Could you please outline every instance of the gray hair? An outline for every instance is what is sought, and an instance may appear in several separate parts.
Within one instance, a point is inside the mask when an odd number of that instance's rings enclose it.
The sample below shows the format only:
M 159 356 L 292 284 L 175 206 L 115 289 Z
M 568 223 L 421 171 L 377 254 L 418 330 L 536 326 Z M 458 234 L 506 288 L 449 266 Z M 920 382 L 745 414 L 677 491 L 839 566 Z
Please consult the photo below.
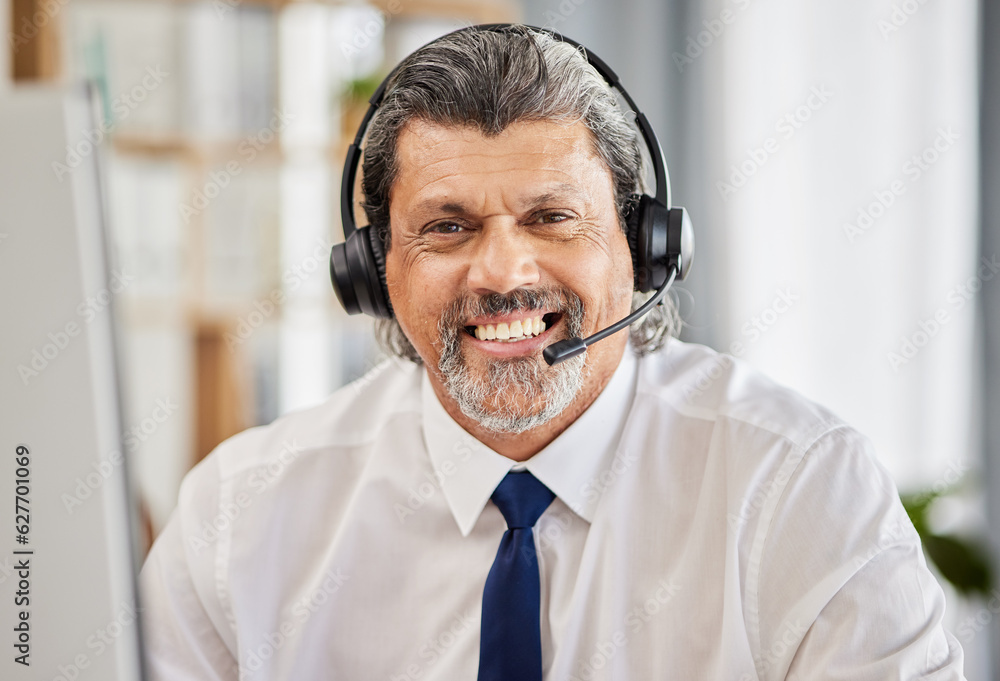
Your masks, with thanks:
M 369 127 L 364 152 L 362 187 L 365 199 L 363 205 L 370 226 L 381 239 L 387 253 L 392 246 L 389 224 L 390 192 L 398 172 L 397 143 L 400 132 L 410 120 L 423 120 L 437 124 L 475 128 L 485 137 L 495 137 L 513 123 L 525 121 L 583 122 L 592 133 L 595 150 L 610 170 L 619 223 L 626 230 L 626 216 L 635 201 L 634 193 L 646 190 L 638 135 L 622 110 L 613 89 L 588 62 L 583 51 L 542 31 L 518 25 L 501 30 L 466 29 L 445 36 L 405 57 L 387 84 L 382 102 Z M 675 300 L 669 298 L 629 328 L 633 347 L 639 355 L 657 351 L 681 329 Z M 376 321 L 376 336 L 386 353 L 422 361 L 395 318 Z M 647 294 L 633 293 L 633 310 L 648 298 Z

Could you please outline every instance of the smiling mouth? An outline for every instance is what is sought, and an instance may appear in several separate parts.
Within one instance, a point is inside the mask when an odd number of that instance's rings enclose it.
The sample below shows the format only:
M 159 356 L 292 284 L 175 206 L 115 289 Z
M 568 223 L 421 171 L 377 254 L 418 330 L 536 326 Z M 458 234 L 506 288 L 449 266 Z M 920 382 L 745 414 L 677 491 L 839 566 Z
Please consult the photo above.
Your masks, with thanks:
M 539 316 L 528 316 L 511 322 L 463 327 L 468 335 L 483 341 L 505 342 L 509 343 L 521 341 L 538 336 L 556 324 L 562 317 L 562 313 L 549 313 Z

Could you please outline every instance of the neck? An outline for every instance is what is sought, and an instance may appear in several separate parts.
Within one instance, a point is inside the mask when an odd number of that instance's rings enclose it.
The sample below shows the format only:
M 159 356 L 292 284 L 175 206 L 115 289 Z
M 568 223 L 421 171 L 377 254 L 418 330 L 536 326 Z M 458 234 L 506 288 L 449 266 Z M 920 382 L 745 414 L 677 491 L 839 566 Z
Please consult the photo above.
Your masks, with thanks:
M 467 432 L 492 450 L 515 461 L 526 461 L 543 449 L 563 432 L 587 410 L 608 384 L 620 362 L 627 343 L 627 335 L 619 334 L 596 345 L 589 351 L 587 365 L 584 370 L 588 374 L 578 395 L 566 409 L 547 423 L 522 433 L 499 433 L 483 428 L 478 422 L 464 414 L 444 386 L 444 382 L 435 367 L 431 373 L 434 392 L 447 413 Z M 593 367 L 611 367 L 600 372 Z

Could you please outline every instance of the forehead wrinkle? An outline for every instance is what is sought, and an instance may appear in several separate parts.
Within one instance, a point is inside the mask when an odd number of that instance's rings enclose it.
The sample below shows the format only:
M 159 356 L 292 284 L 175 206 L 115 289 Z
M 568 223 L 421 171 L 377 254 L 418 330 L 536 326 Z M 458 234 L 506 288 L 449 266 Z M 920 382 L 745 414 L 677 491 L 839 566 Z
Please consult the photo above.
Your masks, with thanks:
M 590 197 L 590 192 L 583 187 L 580 182 L 569 182 L 552 179 L 547 181 L 524 183 L 532 188 L 517 192 L 516 198 L 523 204 L 533 205 L 547 201 L 567 198 L 585 200 Z M 420 208 L 445 201 L 456 202 L 451 196 L 457 192 L 463 191 L 464 178 L 471 175 L 482 174 L 475 172 L 459 172 L 446 175 L 429 181 L 416 190 L 417 201 L 415 207 Z M 458 186 L 452 187 L 446 187 L 444 191 L 439 193 L 433 189 L 436 185 L 456 178 Z M 557 168 L 544 168 L 540 169 L 529 169 L 528 173 L 539 171 L 549 173 L 567 175 L 564 170 Z M 540 193 L 528 194 L 540 185 Z M 427 194 L 429 191 L 431 195 L 425 198 L 419 198 L 421 194 Z M 507 173 L 516 171 L 502 171 Z M 579 179 L 571 176 L 570 179 Z
M 414 200 L 411 210 L 420 212 L 459 208 L 461 212 L 474 212 L 474 206 L 490 200 L 488 196 L 469 196 L 468 191 L 478 189 L 465 186 L 464 178 L 495 175 L 501 177 L 511 173 L 526 173 L 525 189 L 517 188 L 508 195 L 517 207 L 531 207 L 562 199 L 579 200 L 589 205 L 593 197 L 589 183 L 595 171 L 611 179 L 609 170 L 595 151 L 589 134 L 582 139 L 568 135 L 545 135 L 541 141 L 543 148 L 530 149 L 501 147 L 486 151 L 469 147 L 467 139 L 447 139 L 438 134 L 423 136 L 412 127 L 406 126 L 401 137 L 409 137 L 409 143 L 400 145 L 400 170 L 388 193 L 392 199 L 403 184 L 408 185 Z M 529 177 L 532 173 L 548 175 L 547 179 L 540 182 Z M 498 160 L 509 167 L 488 168 L 489 162 Z M 539 165 L 533 165 L 531 159 L 540 157 L 546 159 Z M 484 141 L 479 133 L 471 135 L 475 142 Z M 539 193 L 529 195 L 530 191 L 541 186 Z M 430 197 L 421 199 L 419 195 L 428 193 Z M 448 132 L 446 127 L 433 132 Z M 441 192 L 438 187 L 444 183 L 445 187 Z M 554 150 L 547 142 L 556 144 Z M 501 200 L 508 202 L 506 195 Z
M 587 200 L 590 194 L 577 184 L 566 182 L 560 182 L 553 185 L 547 190 L 528 199 L 525 203 L 529 205 L 537 205 L 566 198 L 567 196 L 574 199 Z
M 590 193 L 577 185 L 564 182 L 559 182 L 550 188 L 539 193 L 529 193 L 530 190 L 523 192 L 515 199 L 517 207 L 528 211 L 546 204 L 567 200 L 579 201 L 590 204 Z M 453 192 L 446 192 L 441 195 L 434 195 L 418 201 L 411 210 L 418 214 L 438 212 L 452 214 L 469 214 L 475 212 L 470 203 L 461 198 L 453 197 Z
M 460 163 L 474 159 L 485 159 L 494 160 L 512 157 L 517 160 L 527 157 L 562 157 L 578 162 L 580 158 L 599 157 L 591 140 L 577 138 L 570 134 L 560 135 L 546 134 L 539 139 L 536 147 L 529 149 L 509 147 L 502 135 L 497 138 L 487 138 L 477 134 L 472 138 L 465 137 L 443 139 L 436 135 L 424 137 L 406 126 L 400 134 L 400 142 L 406 137 L 413 141 L 407 145 L 398 143 L 400 160 L 414 166 L 419 173 L 447 163 Z M 477 163 L 470 172 L 476 172 Z M 481 148 L 484 143 L 487 149 Z
M 433 179 L 423 180 L 428 185 L 456 176 L 489 175 L 516 172 L 551 172 L 566 174 L 565 168 L 558 165 L 532 165 L 530 158 L 541 157 L 549 162 L 553 155 L 543 150 L 527 151 L 510 150 L 497 154 L 461 150 L 444 158 L 429 160 L 421 160 L 418 154 L 401 154 L 405 161 L 400 170 L 411 170 L 411 181 L 418 182 L 429 174 Z M 557 155 L 568 163 L 584 165 L 591 160 L 590 156 L 575 150 L 569 153 Z M 498 168 L 490 166 L 490 162 L 499 159 L 507 159 L 507 165 Z
M 436 170 L 439 166 L 453 163 L 473 166 L 470 170 L 475 171 L 484 163 L 521 165 L 520 161 L 539 157 L 575 163 L 600 158 L 592 133 L 584 127 L 582 136 L 563 126 L 556 132 L 542 122 L 532 122 L 530 126 L 541 126 L 546 131 L 538 135 L 532 144 L 515 143 L 512 147 L 504 132 L 496 137 L 487 137 L 474 130 L 430 124 L 424 121 L 412 121 L 403 127 L 397 142 L 400 166 L 408 165 L 418 173 Z M 512 134 L 515 130 L 508 129 L 505 133 Z

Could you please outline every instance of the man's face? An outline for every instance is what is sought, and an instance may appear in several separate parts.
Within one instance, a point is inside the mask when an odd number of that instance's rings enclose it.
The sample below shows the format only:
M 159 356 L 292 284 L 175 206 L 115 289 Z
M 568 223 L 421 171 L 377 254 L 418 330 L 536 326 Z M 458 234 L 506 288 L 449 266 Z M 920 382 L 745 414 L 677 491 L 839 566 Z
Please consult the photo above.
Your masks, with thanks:
M 549 368 L 542 358 L 542 348 L 571 335 L 587 336 L 629 314 L 633 276 L 627 242 L 618 222 L 610 171 L 594 150 L 591 134 L 583 123 L 563 124 L 551 121 L 515 123 L 495 138 L 486 138 L 473 128 L 444 126 L 415 119 L 402 128 L 398 141 L 398 173 L 390 199 L 391 246 L 386 259 L 387 287 L 398 322 L 428 367 L 439 397 L 450 396 L 465 414 L 493 432 L 523 432 L 549 421 L 577 399 L 593 400 L 618 365 L 625 340 L 623 334 L 594 345 L 586 355 Z

